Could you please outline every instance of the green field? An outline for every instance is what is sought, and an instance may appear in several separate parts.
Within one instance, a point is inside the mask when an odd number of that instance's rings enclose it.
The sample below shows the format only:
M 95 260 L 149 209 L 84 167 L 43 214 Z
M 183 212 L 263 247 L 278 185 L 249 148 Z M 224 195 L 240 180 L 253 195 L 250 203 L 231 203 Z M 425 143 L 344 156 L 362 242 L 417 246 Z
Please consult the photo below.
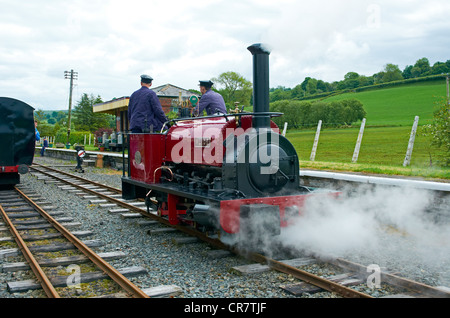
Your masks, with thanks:
M 324 101 L 329 101 L 353 98 L 362 102 L 367 113 L 366 120 L 366 126 L 395 126 L 400 125 L 405 126 L 412 126 L 415 116 L 419 116 L 419 125 L 424 124 L 433 117 L 433 112 L 435 107 L 435 103 L 441 101 L 446 95 L 446 84 L 444 80 L 441 81 L 417 83 L 390 88 L 378 89 L 356 93 L 348 93 L 337 95 L 324 99 Z
M 416 135 L 411 161 L 411 165 L 405 168 L 403 164 L 412 127 L 374 127 L 365 129 L 357 163 L 351 163 L 359 131 L 357 128 L 341 129 L 326 129 L 321 132 L 314 162 L 310 161 L 310 157 L 316 131 L 311 130 L 305 131 L 288 131 L 286 136 L 296 148 L 300 161 L 301 168 L 324 169 L 377 173 L 449 179 L 450 175 L 450 169 L 437 167 L 437 149 L 430 147 L 430 138 L 422 135 L 420 129 Z M 430 168 L 430 155 L 433 164 Z
M 423 136 L 421 126 L 428 123 L 432 120 L 436 104 L 446 96 L 446 88 L 445 81 L 440 82 L 432 82 L 418 83 L 402 86 L 355 93 L 347 93 L 327 98 L 323 101 L 328 101 L 355 98 L 362 102 L 367 113 L 365 129 L 357 163 L 352 163 L 352 157 L 360 128 L 334 129 L 322 129 L 314 162 L 310 160 L 316 129 L 304 130 L 288 130 L 286 136 L 295 147 L 299 155 L 301 168 L 324 169 L 416 176 L 430 178 L 450 179 L 450 169 L 437 167 L 438 154 L 442 157 L 442 151 L 430 146 L 431 138 Z M 411 131 L 415 116 L 419 116 L 419 126 L 416 136 L 410 167 L 402 167 L 406 153 Z

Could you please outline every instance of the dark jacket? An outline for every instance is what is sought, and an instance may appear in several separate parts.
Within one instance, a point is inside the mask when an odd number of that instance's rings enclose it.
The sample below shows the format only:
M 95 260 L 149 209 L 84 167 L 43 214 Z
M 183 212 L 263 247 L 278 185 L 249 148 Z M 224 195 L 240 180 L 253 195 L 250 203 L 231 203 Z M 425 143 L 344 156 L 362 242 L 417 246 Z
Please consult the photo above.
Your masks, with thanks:
M 223 98 L 220 94 L 215 92 L 212 90 L 208 90 L 202 96 L 199 102 L 198 107 L 198 113 L 201 117 L 202 112 L 206 109 L 207 115 L 212 115 L 217 113 L 218 112 L 225 114 L 227 113 L 225 103 Z
M 160 131 L 163 125 L 167 120 L 159 100 L 155 92 L 143 85 L 139 90 L 135 91 L 130 97 L 128 109 L 129 128 L 132 130 L 136 128 L 139 128 L 143 130 L 148 129 L 153 125 L 153 131 Z

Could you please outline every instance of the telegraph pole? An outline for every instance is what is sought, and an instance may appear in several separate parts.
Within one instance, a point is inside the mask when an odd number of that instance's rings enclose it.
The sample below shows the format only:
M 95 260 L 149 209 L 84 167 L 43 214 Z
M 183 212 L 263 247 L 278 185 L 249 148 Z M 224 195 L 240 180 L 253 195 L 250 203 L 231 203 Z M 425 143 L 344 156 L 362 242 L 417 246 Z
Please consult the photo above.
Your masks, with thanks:
M 78 74 L 78 73 L 71 70 L 70 72 L 68 71 L 64 71 L 65 79 L 70 79 L 70 86 L 69 103 L 68 122 L 67 145 L 69 143 L 71 120 L 71 114 L 72 100 L 73 82 L 74 78 L 76 81 Z

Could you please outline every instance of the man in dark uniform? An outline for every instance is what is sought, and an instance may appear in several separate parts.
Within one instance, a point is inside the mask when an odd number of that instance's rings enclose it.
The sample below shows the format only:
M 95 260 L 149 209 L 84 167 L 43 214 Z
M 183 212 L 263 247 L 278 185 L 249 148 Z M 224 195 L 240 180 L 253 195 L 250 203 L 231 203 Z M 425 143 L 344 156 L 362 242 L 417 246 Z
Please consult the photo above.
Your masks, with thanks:
M 130 97 L 128 109 L 128 116 L 131 133 L 154 132 L 159 132 L 166 121 L 168 121 L 165 115 L 160 102 L 155 92 L 150 89 L 153 78 L 147 75 L 141 75 L 141 88 L 133 93 Z
M 198 104 L 197 113 L 199 116 L 206 110 L 207 115 L 213 115 L 218 113 L 227 114 L 225 103 L 223 97 L 218 93 L 213 91 L 211 88 L 213 84 L 211 81 L 200 81 L 200 89 L 202 96 Z
M 45 153 L 45 149 L 49 146 L 48 141 L 46 138 L 47 137 L 44 137 L 43 142 L 43 143 L 40 154 L 41 154 L 42 158 L 43 157 Z

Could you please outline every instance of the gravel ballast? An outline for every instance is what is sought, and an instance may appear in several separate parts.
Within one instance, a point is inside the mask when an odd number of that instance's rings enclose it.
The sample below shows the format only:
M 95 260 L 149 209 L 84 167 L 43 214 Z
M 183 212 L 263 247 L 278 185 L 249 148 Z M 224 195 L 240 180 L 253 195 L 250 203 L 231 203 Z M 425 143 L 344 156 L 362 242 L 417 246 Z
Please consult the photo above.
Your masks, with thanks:
M 56 185 L 46 184 L 31 174 L 21 175 L 22 186 L 35 190 L 44 199 L 57 205 L 58 209 L 82 224 L 78 230 L 88 230 L 94 232 L 92 239 L 102 240 L 103 246 L 93 249 L 97 252 L 123 251 L 127 256 L 122 259 L 109 262 L 117 268 L 136 266 L 143 266 L 148 274 L 129 279 L 142 289 L 163 285 L 176 285 L 182 289 L 182 293 L 175 297 L 198 298 L 255 298 L 283 298 L 296 297 L 281 289 L 280 286 L 297 282 L 292 276 L 272 271 L 250 275 L 240 275 L 233 271 L 232 267 L 251 263 L 241 257 L 231 256 L 215 258 L 208 253 L 212 250 L 206 243 L 176 244 L 173 237 L 185 237 L 182 233 L 164 233 L 149 235 L 147 230 L 161 225 L 141 226 L 136 219 L 125 219 L 116 214 L 109 213 L 107 208 L 102 208 L 75 194 L 59 189 Z M 448 256 L 444 256 L 449 250 L 448 234 L 439 248 L 435 246 L 436 252 L 444 254 L 438 260 L 439 264 L 433 262 L 432 264 L 416 263 L 417 259 L 410 252 L 411 262 L 402 262 L 400 270 L 404 271 L 414 279 L 420 279 L 425 283 L 433 285 L 450 285 Z M 395 242 L 390 238 L 384 245 L 389 249 L 376 255 L 359 246 L 350 253 L 353 259 L 364 264 L 380 264 L 380 266 L 397 266 Z M 122 172 L 85 166 L 85 173 L 78 175 L 120 189 Z M 27 272 L 10 273 L 0 272 L 0 298 L 41 297 L 39 293 L 33 292 L 12 294 L 6 290 L 6 282 L 27 279 L 31 276 Z M 406 237 L 395 233 L 394 237 L 405 247 L 410 248 L 413 253 L 418 247 L 416 240 L 408 241 Z M 42 164 L 60 165 L 67 164 L 67 161 L 44 157 L 36 157 L 35 162 Z M 363 292 L 372 292 L 377 298 L 390 290 L 384 291 L 384 287 L 372 290 L 366 286 L 362 286 Z M 307 294 L 301 297 L 337 297 L 330 293 L 324 292 L 311 295 Z M 318 265 L 306 266 L 318 272 L 331 271 Z M 0 265 L 10 261 L 8 258 L 0 259 Z M 74 174 L 75 164 L 66 171 Z M 356 249 L 362 253 L 355 254 Z M 332 276 L 337 273 L 326 273 Z

